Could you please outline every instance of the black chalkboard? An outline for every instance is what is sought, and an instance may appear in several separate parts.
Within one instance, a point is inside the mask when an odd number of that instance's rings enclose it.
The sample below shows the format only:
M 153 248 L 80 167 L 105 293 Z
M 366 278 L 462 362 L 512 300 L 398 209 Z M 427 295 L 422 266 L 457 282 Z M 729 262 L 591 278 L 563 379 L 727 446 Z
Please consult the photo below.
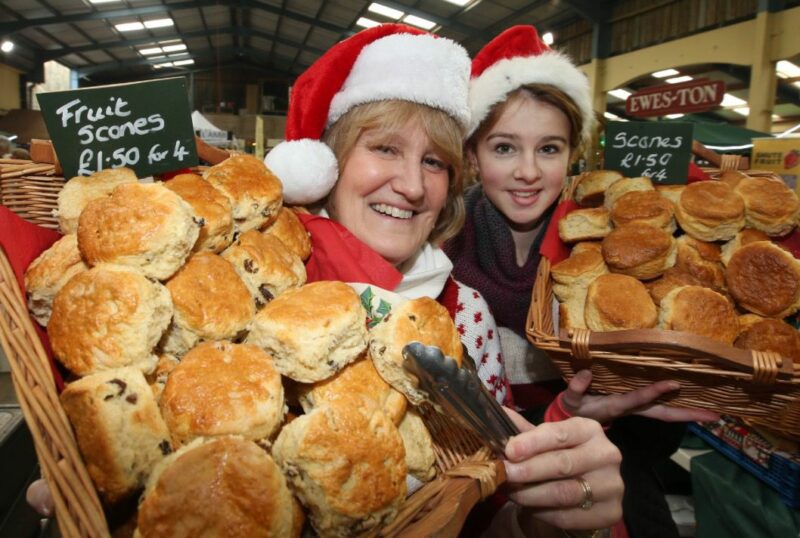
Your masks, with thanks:
M 624 177 L 634 177 L 645 176 L 650 177 L 655 184 L 686 184 L 693 134 L 693 127 L 692 123 L 670 122 L 609 122 L 606 127 L 605 142 L 605 169 L 619 171 Z
M 160 80 L 96 87 L 66 91 L 38 94 L 39 103 L 57 155 L 67 178 L 90 174 L 101 169 L 127 166 L 133 169 L 139 178 L 198 165 L 198 160 L 188 101 L 187 85 L 182 77 Z

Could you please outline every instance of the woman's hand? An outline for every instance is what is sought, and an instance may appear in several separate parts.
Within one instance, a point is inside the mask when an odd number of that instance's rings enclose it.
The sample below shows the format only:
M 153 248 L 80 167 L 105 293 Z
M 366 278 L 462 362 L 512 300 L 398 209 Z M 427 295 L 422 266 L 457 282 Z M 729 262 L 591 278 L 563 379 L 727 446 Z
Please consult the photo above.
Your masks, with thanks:
M 606 437 L 599 423 L 585 418 L 572 418 L 561 422 L 547 423 L 535 427 L 514 411 L 506 411 L 522 432 L 510 440 L 505 449 L 507 460 L 505 464 L 508 484 L 511 490 L 510 499 L 527 508 L 526 514 L 562 529 L 593 529 L 609 527 L 621 519 L 624 486 L 619 470 L 621 459 L 620 452 Z
M 601 423 L 606 423 L 614 419 L 631 414 L 635 414 L 668 422 L 703 421 L 714 421 L 719 419 L 719 415 L 711 410 L 682 408 L 653 403 L 659 398 L 668 393 L 680 389 L 680 384 L 674 381 L 660 381 L 643 388 L 622 394 L 602 395 L 586 395 L 593 377 L 589 370 L 581 370 L 572 379 L 561 397 L 561 402 L 564 408 L 570 415 L 591 418 Z
M 26 500 L 31 507 L 40 515 L 46 517 L 52 516 L 54 512 L 54 501 L 48 485 L 44 478 L 40 478 L 31 483 L 28 488 L 26 494 Z

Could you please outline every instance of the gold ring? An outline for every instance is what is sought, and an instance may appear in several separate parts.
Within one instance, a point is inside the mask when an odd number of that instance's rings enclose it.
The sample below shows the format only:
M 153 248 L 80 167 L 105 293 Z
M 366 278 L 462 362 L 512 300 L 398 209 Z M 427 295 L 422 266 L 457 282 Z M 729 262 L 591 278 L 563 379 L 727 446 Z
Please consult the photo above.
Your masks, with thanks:
M 582 477 L 578 477 L 574 479 L 580 484 L 583 491 L 583 498 L 582 502 L 577 506 L 583 510 L 587 510 L 591 509 L 594 503 L 592 489 L 586 479 Z

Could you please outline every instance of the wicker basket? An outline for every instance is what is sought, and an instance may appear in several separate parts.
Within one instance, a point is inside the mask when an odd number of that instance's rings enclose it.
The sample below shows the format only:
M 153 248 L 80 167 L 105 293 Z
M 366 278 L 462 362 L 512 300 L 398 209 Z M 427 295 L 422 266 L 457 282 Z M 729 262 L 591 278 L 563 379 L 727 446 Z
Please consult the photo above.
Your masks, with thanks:
M 109 524 L 81 457 L 68 420 L 60 405 L 49 361 L 26 308 L 25 300 L 4 251 L 0 247 L 0 341 L 11 366 L 12 378 L 17 397 L 32 435 L 43 476 L 47 479 L 54 497 L 58 525 L 63 536 L 110 536 Z M 478 501 L 492 494 L 505 479 L 504 469 L 480 440 L 448 418 L 424 407 L 419 410 L 433 437 L 438 477 L 407 498 L 394 521 L 385 527 L 373 532 L 369 536 L 457 536 L 469 512 Z M 0 162 L 0 203 L 33 223 L 57 229 L 57 222 L 53 216 L 58 193 L 65 180 L 55 176 L 19 174 L 9 178 Z M 27 162 L 26 168 L 42 175 L 42 166 Z
M 641 388 L 660 380 L 674 380 L 681 384 L 680 390 L 664 397 L 664 402 L 677 406 L 710 409 L 721 413 L 750 418 L 761 424 L 793 437 L 800 437 L 800 372 L 795 373 L 793 362 L 774 353 L 743 350 L 692 334 L 652 329 L 609 332 L 594 332 L 584 329 L 564 330 L 554 326 L 554 298 L 550 273 L 551 262 L 543 256 L 538 269 L 526 326 L 526 333 L 531 343 L 545 352 L 568 380 L 580 369 L 590 368 L 593 375 L 592 390 L 601 393 L 622 393 Z M 571 182 L 563 193 L 562 200 L 572 200 L 576 182 Z M 723 169 L 736 169 L 738 159 L 725 159 Z M 708 170 L 714 178 L 721 169 Z M 771 172 L 754 172 L 761 177 Z

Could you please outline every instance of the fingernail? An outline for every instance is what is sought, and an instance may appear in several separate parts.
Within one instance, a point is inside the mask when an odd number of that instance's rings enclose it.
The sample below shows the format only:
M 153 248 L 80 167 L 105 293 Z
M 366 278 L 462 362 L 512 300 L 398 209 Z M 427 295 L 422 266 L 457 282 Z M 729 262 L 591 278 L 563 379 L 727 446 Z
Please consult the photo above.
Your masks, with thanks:
M 515 482 L 515 476 L 518 472 L 518 465 L 510 462 L 506 460 L 504 462 L 507 480 L 510 482 Z

